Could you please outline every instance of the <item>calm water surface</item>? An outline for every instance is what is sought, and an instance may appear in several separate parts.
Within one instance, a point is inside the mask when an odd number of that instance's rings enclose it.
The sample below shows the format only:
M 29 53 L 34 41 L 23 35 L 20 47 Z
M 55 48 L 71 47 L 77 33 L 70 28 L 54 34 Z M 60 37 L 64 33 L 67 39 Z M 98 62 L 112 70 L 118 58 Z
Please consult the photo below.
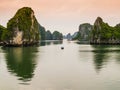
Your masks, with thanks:
M 88 45 L 78 44 L 74 42 L 66 41 L 63 42 L 59 41 L 47 41 L 40 44 L 42 45 L 38 47 L 10 48 L 0 48 L 0 90 L 120 90 L 120 46 L 94 46 Z M 64 46 L 65 50 L 61 50 L 62 46 Z

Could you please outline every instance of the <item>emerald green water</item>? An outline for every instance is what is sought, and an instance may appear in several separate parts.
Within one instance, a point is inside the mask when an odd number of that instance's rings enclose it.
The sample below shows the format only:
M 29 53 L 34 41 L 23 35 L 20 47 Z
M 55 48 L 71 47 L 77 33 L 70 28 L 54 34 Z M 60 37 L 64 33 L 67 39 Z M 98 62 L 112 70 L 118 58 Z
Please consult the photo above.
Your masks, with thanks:
M 0 90 L 120 90 L 120 46 L 109 46 L 111 45 L 105 46 L 106 45 L 99 46 L 95 46 L 82 44 L 78 44 L 74 42 L 66 41 L 60 42 L 62 41 L 48 41 L 46 42 L 42 42 L 40 46 L 36 47 L 17 47 L 13 48 L 7 47 L 5 48 L 1 47 L 0 50 Z M 65 50 L 61 50 L 62 46 L 64 46 Z

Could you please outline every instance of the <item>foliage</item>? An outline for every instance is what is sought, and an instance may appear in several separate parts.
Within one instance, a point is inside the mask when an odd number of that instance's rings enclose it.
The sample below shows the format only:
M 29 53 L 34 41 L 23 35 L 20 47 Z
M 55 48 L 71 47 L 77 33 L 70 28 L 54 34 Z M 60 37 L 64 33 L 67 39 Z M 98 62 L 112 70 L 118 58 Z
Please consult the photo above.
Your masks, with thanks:
M 74 40 L 85 41 L 89 41 L 90 39 L 90 34 L 92 30 L 93 26 L 91 24 L 87 23 L 82 23 L 84 24 L 80 24 L 79 29 L 78 35 L 74 38 L 72 39 Z
M 5 29 L 4 27 L 0 25 L 0 42 L 1 40 L 2 34 Z
M 48 40 L 52 40 L 52 34 L 49 30 L 47 31 L 46 32 L 45 39 Z
M 10 32 L 4 27 L 0 25 L 0 41 L 8 40 L 10 35 Z
M 71 39 L 74 40 L 79 40 L 80 41 L 81 40 L 81 36 L 79 32 L 78 32 L 76 36 L 73 38 Z
M 40 25 L 39 26 L 40 33 L 41 37 L 41 40 L 45 40 L 46 38 L 46 32 L 44 27 Z
M 13 18 L 11 18 L 7 24 L 7 28 L 10 32 L 11 33 L 10 38 L 11 40 L 15 35 L 15 31 L 23 31 L 23 39 L 25 39 L 29 41 L 31 40 L 35 41 L 36 39 L 36 41 L 40 40 L 39 28 L 39 24 L 36 19 L 34 15 L 34 11 L 30 8 L 28 7 L 24 7 L 20 9 L 19 9 Z
M 103 22 L 102 19 L 100 20 L 96 20 L 95 25 L 94 23 L 94 27 L 91 34 L 92 41 L 95 41 L 97 44 L 98 39 L 100 42 L 104 42 L 104 43 L 108 42 L 109 44 L 110 40 L 112 44 L 112 40 L 117 41 L 115 40 L 119 41 L 120 39 L 120 26 L 118 25 L 117 25 L 114 27 L 110 26 L 106 23 Z
M 63 38 L 63 37 L 62 33 L 58 32 L 59 31 L 54 31 L 53 34 L 53 40 L 62 40 Z

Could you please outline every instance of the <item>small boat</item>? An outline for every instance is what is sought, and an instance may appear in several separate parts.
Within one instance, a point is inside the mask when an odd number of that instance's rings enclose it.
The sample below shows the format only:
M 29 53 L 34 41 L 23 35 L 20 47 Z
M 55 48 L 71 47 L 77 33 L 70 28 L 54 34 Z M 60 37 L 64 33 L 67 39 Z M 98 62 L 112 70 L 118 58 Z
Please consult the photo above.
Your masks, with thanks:
M 64 47 L 61 47 L 61 49 L 64 49 Z

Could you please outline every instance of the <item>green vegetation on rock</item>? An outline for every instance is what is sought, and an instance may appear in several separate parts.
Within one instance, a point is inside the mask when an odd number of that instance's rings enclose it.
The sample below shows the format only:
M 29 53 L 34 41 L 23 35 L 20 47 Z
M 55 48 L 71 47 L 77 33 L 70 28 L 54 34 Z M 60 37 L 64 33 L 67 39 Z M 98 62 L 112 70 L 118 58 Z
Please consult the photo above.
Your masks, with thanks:
M 53 34 L 48 30 L 47 32 L 46 30 L 46 40 L 63 40 L 63 36 L 62 33 L 58 32 L 59 31 L 54 31 Z
M 113 27 L 113 26 L 108 25 L 108 23 L 103 22 L 102 18 L 101 17 L 97 17 L 96 21 L 95 21 L 94 25 L 91 25 L 88 23 L 81 24 L 79 27 L 79 32 L 77 33 L 75 33 L 73 40 L 86 41 L 90 41 L 91 44 L 120 44 L 120 24 L 117 24 L 117 25 Z
M 57 31 L 53 32 L 53 34 L 49 31 L 46 32 L 45 28 L 39 24 L 34 14 L 34 11 L 29 7 L 24 7 L 20 9 L 19 9 L 14 16 L 14 17 L 9 20 L 7 24 L 7 28 L 4 27 L 0 25 L 0 45 L 2 45 L 2 44 L 6 46 L 22 46 L 26 45 L 24 46 L 32 45 L 36 44 L 40 42 L 40 40 L 62 40 L 63 36 L 62 37 L 62 33 L 60 33 Z
M 72 40 L 79 40 L 80 42 L 81 38 L 80 32 L 78 32 L 77 31 L 76 36 L 73 37 Z
M 34 15 L 34 11 L 30 8 L 28 7 L 24 7 L 20 9 L 19 9 L 13 18 L 9 20 L 9 22 L 7 24 L 7 30 L 8 28 L 10 35 L 9 33 L 9 38 L 10 44 L 17 45 L 31 44 L 39 42 L 40 38 L 39 25 L 39 24 L 36 19 Z
M 93 28 L 93 26 L 88 23 L 84 23 L 83 25 L 82 23 L 79 27 L 79 32 L 75 35 L 77 36 L 73 38 L 73 40 L 86 41 L 90 41 L 90 34 Z
M 6 28 L 0 25 L 0 41 L 2 41 L 2 35 L 4 31 L 5 29 L 6 31 Z
M 89 41 L 90 39 L 90 34 L 93 28 L 93 26 L 88 23 L 83 23 L 85 24 L 81 24 L 79 27 L 79 34 L 81 34 L 77 36 L 79 36 L 79 40 L 85 41 Z
M 2 42 L 2 43 L 7 40 L 9 39 L 10 33 L 6 28 L 0 25 L 0 42 Z
M 120 43 L 120 25 L 119 24 L 114 27 L 110 26 L 106 23 L 103 22 L 102 18 L 98 17 L 95 22 L 93 28 L 91 35 L 91 43 L 96 44 L 116 44 Z
M 41 40 L 46 40 L 46 32 L 44 27 L 40 25 L 39 26 L 40 33 L 41 37 Z
M 46 40 L 52 40 L 52 34 L 49 30 L 47 31 L 46 32 L 46 37 L 45 35 Z
M 53 34 L 52 38 L 53 36 L 53 40 L 62 40 L 63 38 L 63 37 L 62 33 L 58 32 L 59 31 L 54 31 Z

